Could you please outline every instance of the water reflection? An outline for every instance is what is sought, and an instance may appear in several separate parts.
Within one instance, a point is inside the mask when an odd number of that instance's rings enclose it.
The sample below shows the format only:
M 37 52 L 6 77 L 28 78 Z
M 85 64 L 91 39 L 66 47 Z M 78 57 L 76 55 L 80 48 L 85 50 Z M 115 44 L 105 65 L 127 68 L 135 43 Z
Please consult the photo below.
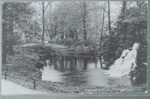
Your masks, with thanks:
M 47 81 L 60 82 L 62 81 L 62 76 L 61 78 L 62 73 L 49 66 L 44 66 L 42 70 L 41 69 L 42 73 L 42 80 Z
M 99 58 L 91 57 L 93 58 L 81 57 L 67 57 L 61 56 L 63 57 L 54 56 L 56 57 L 50 57 L 48 61 L 47 59 L 45 66 L 41 69 L 42 73 L 42 80 L 50 81 L 55 82 L 63 82 L 69 85 L 76 86 L 88 85 L 97 86 L 104 86 L 108 84 L 108 80 L 106 76 L 106 74 L 105 76 L 102 69 L 101 71 Z
M 91 63 L 89 64 L 88 65 L 88 69 L 86 73 L 87 77 L 88 84 L 96 86 L 107 86 L 108 84 L 108 79 L 106 75 L 105 75 L 103 71 L 100 67 L 100 64 Z

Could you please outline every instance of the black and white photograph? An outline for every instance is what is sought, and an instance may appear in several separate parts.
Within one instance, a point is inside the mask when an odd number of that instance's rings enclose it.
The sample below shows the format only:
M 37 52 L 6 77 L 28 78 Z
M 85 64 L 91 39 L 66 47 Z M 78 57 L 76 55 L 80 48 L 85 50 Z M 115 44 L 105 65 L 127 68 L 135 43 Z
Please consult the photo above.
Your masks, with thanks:
M 118 1 L 110 0 L 69 0 L 43 0 L 39 1 L 17 2 L 18 1 L 10 2 L 5 1 L 2 5 L 2 62 L 1 71 L 2 69 L 1 89 L 2 95 L 38 95 L 36 94 L 45 95 L 74 95 L 79 96 L 83 95 L 105 96 L 111 95 L 112 96 L 119 95 L 123 96 L 132 95 L 142 95 L 149 94 L 147 87 L 147 68 L 148 64 L 147 59 L 147 22 L 148 0 L 122 0 Z

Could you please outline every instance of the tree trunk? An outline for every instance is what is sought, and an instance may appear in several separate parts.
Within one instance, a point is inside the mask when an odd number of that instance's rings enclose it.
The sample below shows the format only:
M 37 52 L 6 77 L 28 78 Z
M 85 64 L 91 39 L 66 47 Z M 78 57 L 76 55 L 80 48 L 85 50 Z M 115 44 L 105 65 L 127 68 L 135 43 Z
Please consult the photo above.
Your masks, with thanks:
M 11 39 L 12 36 L 13 38 L 13 19 L 14 21 L 13 17 L 8 17 L 6 13 L 7 13 L 7 4 L 4 4 L 3 7 L 3 13 L 2 17 L 3 21 L 2 26 L 2 64 L 7 64 L 7 55 L 8 53 L 13 51 L 12 47 L 13 48 L 12 46 L 14 46 L 10 43 L 14 41 L 9 40 Z M 10 38 L 8 40 L 8 34 Z
M 44 43 L 44 39 L 45 29 L 45 15 L 44 17 L 45 13 L 45 4 L 46 3 L 42 2 L 42 23 L 43 27 L 42 32 L 42 43 Z
M 87 35 L 86 26 L 86 22 L 87 10 L 87 5 L 85 1 L 83 1 L 83 28 L 84 40 L 87 40 Z
M 123 19 L 126 15 L 126 10 L 127 2 L 125 1 L 123 1 L 122 6 L 122 10 L 121 11 Z
M 109 34 L 111 34 L 111 23 L 110 10 L 110 0 L 108 0 L 108 24 Z
M 126 15 L 126 9 L 127 3 L 128 2 L 124 1 L 122 3 L 121 16 L 123 20 L 125 19 Z M 122 31 L 124 34 L 124 38 L 123 39 L 125 43 L 125 46 L 127 46 L 126 43 L 127 31 L 127 26 L 124 22 L 123 27 L 124 27 Z
M 6 49 L 7 45 L 7 27 L 6 23 L 3 23 L 3 27 L 2 31 L 3 29 L 2 34 L 2 64 L 6 64 L 7 52 L 7 47 Z
M 100 52 L 102 52 L 102 39 L 104 27 L 104 18 L 105 20 L 104 12 L 104 8 L 103 10 L 102 23 L 101 31 L 100 38 Z M 102 56 L 100 56 L 100 64 L 102 69 L 103 65 L 102 67 L 103 64 L 102 63 Z
M 57 22 L 54 26 L 54 35 L 56 38 L 57 32 Z

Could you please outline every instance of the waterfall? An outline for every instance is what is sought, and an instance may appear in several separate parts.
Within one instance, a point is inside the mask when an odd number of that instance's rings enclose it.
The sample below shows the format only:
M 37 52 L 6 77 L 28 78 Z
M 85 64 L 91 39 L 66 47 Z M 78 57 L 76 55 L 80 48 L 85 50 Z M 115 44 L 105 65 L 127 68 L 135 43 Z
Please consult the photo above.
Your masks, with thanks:
M 120 58 L 117 59 L 111 67 L 106 73 L 107 75 L 108 73 L 110 77 L 116 77 L 118 78 L 124 76 L 129 75 L 129 74 L 131 70 L 132 69 L 133 69 L 137 66 L 136 61 L 137 56 L 137 52 L 139 48 L 139 43 L 134 43 L 132 49 L 133 50 L 125 49 L 124 49 L 120 57 Z

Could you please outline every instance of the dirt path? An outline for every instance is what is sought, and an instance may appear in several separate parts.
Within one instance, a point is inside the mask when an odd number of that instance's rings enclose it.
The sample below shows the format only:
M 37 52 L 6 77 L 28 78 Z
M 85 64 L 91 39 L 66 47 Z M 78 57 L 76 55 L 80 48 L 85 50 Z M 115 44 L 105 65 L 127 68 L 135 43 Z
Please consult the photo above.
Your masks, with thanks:
M 14 83 L 7 80 L 2 80 L 2 95 L 15 95 L 22 94 L 20 95 L 27 94 L 46 94 L 46 92 L 43 92 L 30 89 L 26 88 Z

